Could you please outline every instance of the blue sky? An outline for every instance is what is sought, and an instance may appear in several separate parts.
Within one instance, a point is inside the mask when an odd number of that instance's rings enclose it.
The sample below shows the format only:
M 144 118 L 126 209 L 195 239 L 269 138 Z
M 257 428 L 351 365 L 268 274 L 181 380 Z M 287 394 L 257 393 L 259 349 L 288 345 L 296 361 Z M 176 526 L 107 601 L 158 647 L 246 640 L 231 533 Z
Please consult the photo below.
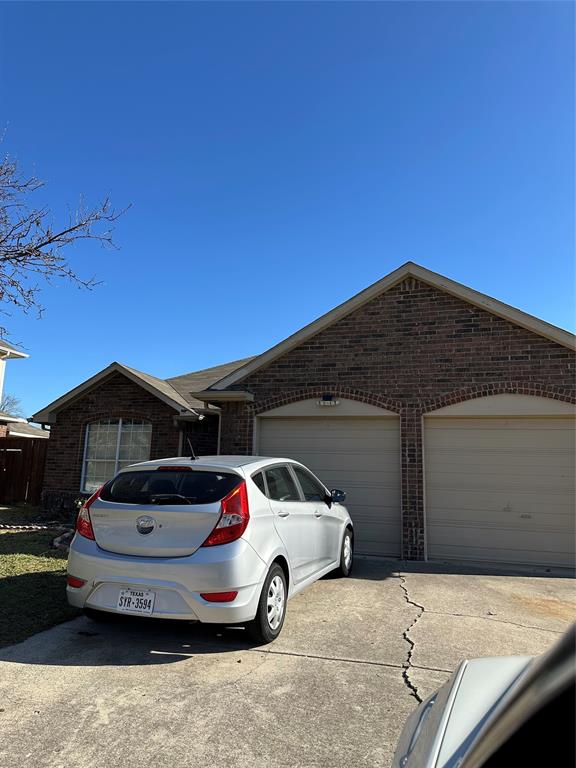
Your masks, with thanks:
M 89 294 L 62 283 L 43 290 L 44 317 L 14 315 L 4 320 L 31 358 L 7 364 L 6 390 L 20 396 L 28 416 L 115 359 L 163 378 L 261 352 L 410 259 L 567 329 L 574 329 L 574 149 L 573 6 L 560 2 L 218 3 L 41 3 L 0 4 L 0 122 L 6 133 L 3 148 L 48 183 L 36 198 L 50 205 L 57 221 L 82 195 L 91 203 L 110 193 L 116 206 L 133 205 L 116 227 L 117 252 L 82 243 L 68 254 L 82 275 L 96 275 L 104 284 Z

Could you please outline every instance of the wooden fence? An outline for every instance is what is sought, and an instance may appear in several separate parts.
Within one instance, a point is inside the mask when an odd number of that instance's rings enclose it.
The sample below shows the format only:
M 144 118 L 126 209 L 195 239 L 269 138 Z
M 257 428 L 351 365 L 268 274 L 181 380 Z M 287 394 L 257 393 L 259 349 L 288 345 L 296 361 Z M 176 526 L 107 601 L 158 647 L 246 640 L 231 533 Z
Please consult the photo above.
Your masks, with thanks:
M 9 437 L 0 439 L 0 504 L 27 503 L 37 506 L 40 502 L 48 441 L 47 439 Z

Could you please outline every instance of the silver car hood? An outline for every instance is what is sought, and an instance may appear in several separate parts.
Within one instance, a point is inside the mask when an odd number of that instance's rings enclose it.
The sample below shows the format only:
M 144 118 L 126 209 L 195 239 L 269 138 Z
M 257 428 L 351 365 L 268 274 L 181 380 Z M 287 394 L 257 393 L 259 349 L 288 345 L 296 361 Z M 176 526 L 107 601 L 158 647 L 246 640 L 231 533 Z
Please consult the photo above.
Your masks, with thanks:
M 391 768 L 457 768 L 469 746 L 504 695 L 533 661 L 532 657 L 488 657 L 463 662 L 443 687 L 423 702 L 407 721 L 401 735 Z
M 444 732 L 435 766 L 446 768 L 456 766 L 495 707 L 511 686 L 533 661 L 532 657 L 488 657 L 468 661 L 455 694 L 448 724 Z

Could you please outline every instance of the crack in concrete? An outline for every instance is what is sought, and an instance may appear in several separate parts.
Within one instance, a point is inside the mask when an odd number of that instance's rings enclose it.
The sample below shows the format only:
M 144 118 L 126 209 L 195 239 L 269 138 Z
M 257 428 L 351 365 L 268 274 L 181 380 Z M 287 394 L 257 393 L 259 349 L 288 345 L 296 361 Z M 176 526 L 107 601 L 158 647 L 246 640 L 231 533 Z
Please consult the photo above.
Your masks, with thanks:
M 419 704 L 422 700 L 417 688 L 411 680 L 409 673 L 412 666 L 412 656 L 414 651 L 415 645 L 414 641 L 409 637 L 409 633 L 418 621 L 425 611 L 425 607 L 413 601 L 410 597 L 406 583 L 406 579 L 401 572 L 398 572 L 399 585 L 403 592 L 406 603 L 420 610 L 413 621 L 402 634 L 403 638 L 409 647 L 406 660 L 402 667 L 402 677 L 411 695 L 416 699 Z
M 562 631 L 541 627 L 532 626 L 506 620 L 495 618 L 491 616 L 473 615 L 469 614 L 442 612 L 438 611 L 426 610 L 428 614 L 457 617 L 478 619 L 486 621 L 491 621 L 527 629 L 532 629 L 556 634 L 557 635 L 563 635 Z

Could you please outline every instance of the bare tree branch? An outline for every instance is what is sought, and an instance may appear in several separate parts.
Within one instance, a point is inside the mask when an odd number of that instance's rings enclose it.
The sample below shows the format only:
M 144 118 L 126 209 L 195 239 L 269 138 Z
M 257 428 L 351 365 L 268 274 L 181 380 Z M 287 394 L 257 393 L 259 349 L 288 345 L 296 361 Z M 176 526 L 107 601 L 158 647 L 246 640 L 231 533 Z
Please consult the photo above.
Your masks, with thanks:
M 22 408 L 20 399 L 9 393 L 4 393 L 0 399 L 0 412 L 17 417 L 24 417 L 24 412 Z
M 53 225 L 50 209 L 43 207 L 36 208 L 28 205 L 29 196 L 43 186 L 43 182 L 35 177 L 24 177 L 20 175 L 16 161 L 7 156 L 0 163 L 0 313 L 9 316 L 11 307 L 26 313 L 35 310 L 40 318 L 44 309 L 40 302 L 41 285 L 63 278 L 85 289 L 93 289 L 98 283 L 95 277 L 81 277 L 70 265 L 63 250 L 75 242 L 89 240 L 96 241 L 105 247 L 115 248 L 112 236 L 114 224 L 126 209 L 118 211 L 113 208 L 108 198 L 94 208 L 86 208 L 81 200 L 78 210 L 68 216 L 68 221 L 57 227 Z M 0 326 L 0 337 L 7 335 L 6 329 Z

